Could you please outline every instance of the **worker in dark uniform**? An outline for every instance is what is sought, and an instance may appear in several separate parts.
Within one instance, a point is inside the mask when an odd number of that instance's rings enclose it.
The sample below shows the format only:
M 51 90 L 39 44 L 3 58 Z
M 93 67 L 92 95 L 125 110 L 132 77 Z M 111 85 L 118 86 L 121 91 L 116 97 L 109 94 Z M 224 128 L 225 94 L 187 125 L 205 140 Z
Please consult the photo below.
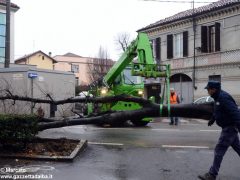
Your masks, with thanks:
M 216 81 L 209 81 L 205 89 L 207 89 L 208 93 L 214 100 L 214 110 L 212 119 L 208 121 L 208 126 L 211 126 L 216 120 L 216 124 L 222 128 L 221 134 L 217 144 L 215 148 L 214 156 L 214 160 L 209 172 L 203 175 L 199 175 L 198 177 L 203 180 L 215 180 L 218 174 L 223 157 L 230 146 L 236 151 L 239 156 L 240 156 L 240 145 L 238 132 L 240 132 L 240 112 L 237 105 L 231 95 L 230 95 L 226 92 L 222 90 L 221 89 L 221 83 Z

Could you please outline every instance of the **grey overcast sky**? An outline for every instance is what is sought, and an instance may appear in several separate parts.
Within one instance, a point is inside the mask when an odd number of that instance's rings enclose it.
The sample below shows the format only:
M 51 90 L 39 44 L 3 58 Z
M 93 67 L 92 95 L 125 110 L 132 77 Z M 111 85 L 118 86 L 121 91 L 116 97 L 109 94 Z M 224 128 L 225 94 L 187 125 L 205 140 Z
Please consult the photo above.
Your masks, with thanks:
M 133 40 L 137 35 L 136 31 L 139 29 L 157 21 L 182 11 L 192 8 L 192 3 L 171 3 L 136 0 L 11 0 L 11 2 L 17 4 L 20 8 L 15 15 L 15 59 L 26 54 L 28 54 L 41 49 L 44 53 L 52 52 L 52 55 L 62 55 L 68 52 L 74 53 L 86 57 L 96 57 L 100 46 L 108 50 L 110 58 L 117 60 L 119 57 L 119 52 L 114 41 L 118 34 L 122 32 L 128 32 Z M 207 4 L 197 4 L 196 2 L 195 7 L 201 6 Z M 208 2 L 211 0 L 198 0 L 201 1 Z

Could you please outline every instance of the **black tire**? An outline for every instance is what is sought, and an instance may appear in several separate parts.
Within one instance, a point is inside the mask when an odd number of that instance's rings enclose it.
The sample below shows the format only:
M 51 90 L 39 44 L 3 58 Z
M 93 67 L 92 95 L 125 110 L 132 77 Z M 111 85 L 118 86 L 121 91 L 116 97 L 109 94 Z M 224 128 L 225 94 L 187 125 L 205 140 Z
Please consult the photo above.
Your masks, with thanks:
M 133 120 L 131 120 L 131 121 L 134 126 L 141 127 L 146 126 L 149 122 L 150 121 L 145 121 L 137 119 Z

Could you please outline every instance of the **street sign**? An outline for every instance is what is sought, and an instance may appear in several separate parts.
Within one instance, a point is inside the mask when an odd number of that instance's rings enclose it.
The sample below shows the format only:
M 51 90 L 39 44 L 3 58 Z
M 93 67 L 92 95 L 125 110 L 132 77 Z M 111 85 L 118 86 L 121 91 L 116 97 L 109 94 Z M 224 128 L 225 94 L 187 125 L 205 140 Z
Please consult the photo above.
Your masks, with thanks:
M 28 78 L 34 78 L 38 77 L 38 74 L 36 73 L 28 73 Z

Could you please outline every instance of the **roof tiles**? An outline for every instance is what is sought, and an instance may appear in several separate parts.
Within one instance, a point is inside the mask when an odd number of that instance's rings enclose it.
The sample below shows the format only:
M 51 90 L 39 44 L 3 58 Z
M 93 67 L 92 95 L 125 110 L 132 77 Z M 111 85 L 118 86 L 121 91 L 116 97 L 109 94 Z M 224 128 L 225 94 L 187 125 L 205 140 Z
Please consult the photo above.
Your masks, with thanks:
M 193 16 L 193 11 L 195 16 L 198 15 L 212 11 L 224 8 L 230 6 L 232 6 L 236 4 L 240 4 L 240 0 L 219 0 L 219 1 L 212 3 L 208 5 L 202 6 L 198 8 L 195 8 L 194 11 L 191 9 L 178 13 L 174 15 L 158 21 L 143 28 L 138 30 L 139 31 L 147 30 L 148 29 L 158 26 L 166 24 L 183 19 L 185 19 Z

